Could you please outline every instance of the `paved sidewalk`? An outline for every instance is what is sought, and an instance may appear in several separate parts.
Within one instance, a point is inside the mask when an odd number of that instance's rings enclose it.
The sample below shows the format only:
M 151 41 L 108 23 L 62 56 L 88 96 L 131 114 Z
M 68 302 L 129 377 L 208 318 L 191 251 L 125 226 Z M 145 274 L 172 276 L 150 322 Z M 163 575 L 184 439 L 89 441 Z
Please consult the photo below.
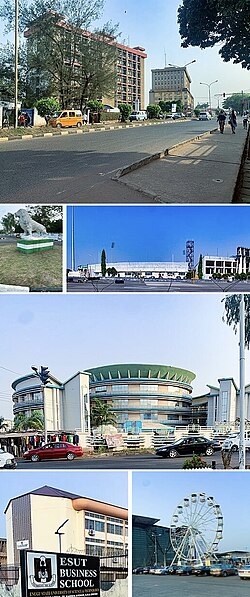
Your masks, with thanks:
M 169 152 L 169 154 L 119 178 L 119 183 L 127 185 L 137 191 L 147 194 L 150 202 L 171 203 L 214 203 L 218 204 L 231 203 L 233 199 L 246 141 L 247 132 L 239 126 L 235 135 L 231 133 L 230 127 L 226 126 L 223 136 L 217 131 L 203 138 L 175 148 Z

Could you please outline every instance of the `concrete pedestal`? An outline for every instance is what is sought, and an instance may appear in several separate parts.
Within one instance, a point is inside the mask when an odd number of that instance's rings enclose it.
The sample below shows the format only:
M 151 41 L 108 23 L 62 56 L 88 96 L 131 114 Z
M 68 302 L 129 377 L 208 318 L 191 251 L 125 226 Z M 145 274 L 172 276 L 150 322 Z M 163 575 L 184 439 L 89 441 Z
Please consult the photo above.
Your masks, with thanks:
M 51 239 L 43 237 L 27 237 L 25 238 L 21 238 L 21 239 L 17 241 L 17 250 L 20 252 L 28 254 L 36 252 L 45 251 L 43 250 L 53 249 L 54 241 Z

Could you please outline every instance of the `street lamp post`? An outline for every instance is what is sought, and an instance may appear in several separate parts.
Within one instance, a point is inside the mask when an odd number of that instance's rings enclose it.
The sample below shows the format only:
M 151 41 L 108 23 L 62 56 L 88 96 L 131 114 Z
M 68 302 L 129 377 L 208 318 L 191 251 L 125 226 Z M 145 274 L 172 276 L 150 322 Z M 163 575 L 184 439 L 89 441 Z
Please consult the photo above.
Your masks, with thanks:
M 245 469 L 245 414 L 245 374 L 245 310 L 244 295 L 242 295 L 240 305 L 240 430 L 239 453 L 239 469 Z
M 209 107 L 210 111 L 211 109 L 211 86 L 219 81 L 217 80 L 214 81 L 209 84 L 202 82 L 200 82 L 200 84 L 205 85 L 208 87 L 208 91 Z
M 15 64 L 14 68 L 15 88 L 14 95 L 15 93 L 14 102 L 14 127 L 16 128 L 18 125 L 18 47 L 19 43 L 18 36 L 18 0 L 15 0 Z
M 62 544 L 61 546 L 61 536 L 66 533 L 60 532 L 60 530 L 69 520 L 70 519 L 66 519 L 58 528 L 55 532 L 56 535 L 57 533 L 59 540 L 59 552 L 61 553 L 62 549 L 61 551 Z

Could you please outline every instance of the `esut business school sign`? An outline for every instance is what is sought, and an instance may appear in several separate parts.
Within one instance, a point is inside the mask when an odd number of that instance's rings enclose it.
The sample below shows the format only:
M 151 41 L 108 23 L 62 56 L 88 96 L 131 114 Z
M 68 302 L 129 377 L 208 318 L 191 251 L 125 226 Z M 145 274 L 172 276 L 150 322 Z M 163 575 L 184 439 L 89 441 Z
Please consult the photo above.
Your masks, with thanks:
M 50 553 L 50 552 L 22 550 L 20 553 L 21 567 L 21 577 L 22 597 L 56 597 L 67 596 L 100 597 L 100 573 L 99 558 L 97 557 L 76 554 Z

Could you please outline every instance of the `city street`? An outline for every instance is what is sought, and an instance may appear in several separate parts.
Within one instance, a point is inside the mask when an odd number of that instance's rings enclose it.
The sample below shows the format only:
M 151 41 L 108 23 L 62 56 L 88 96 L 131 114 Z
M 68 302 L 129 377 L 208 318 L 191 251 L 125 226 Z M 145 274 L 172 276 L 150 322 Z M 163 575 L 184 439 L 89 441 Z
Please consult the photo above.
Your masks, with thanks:
M 100 292 L 104 293 L 117 292 L 137 292 L 190 292 L 246 292 L 250 292 L 250 280 L 246 281 L 236 281 L 230 282 L 223 280 L 141 280 L 125 279 L 124 283 L 112 278 L 106 279 L 79 282 L 77 281 L 68 283 L 67 288 L 68 292 L 83 292 L 87 293 Z
M 203 597 L 216 597 L 220 596 L 229 597 L 235 597 L 236 595 L 240 597 L 249 597 L 249 585 L 248 581 L 243 581 L 237 576 L 230 576 L 225 578 L 221 577 L 207 577 L 185 576 L 179 577 L 175 575 L 160 576 L 152 575 L 133 575 L 133 594 L 137 597 L 150 597 L 155 593 L 160 597 L 164 597 L 170 595 L 174 597 Z
M 204 121 L 189 120 L 185 122 L 166 122 L 148 126 L 144 126 L 91 133 L 54 136 L 50 138 L 34 138 L 16 141 L 1 142 L 0 147 L 1 164 L 0 169 L 0 200 L 4 203 L 75 203 L 117 203 L 121 201 L 139 203 L 148 203 L 150 199 L 144 194 L 111 179 L 117 170 L 134 163 L 146 157 L 171 147 L 176 144 L 216 128 L 216 120 Z
M 18 460 L 17 470 L 23 469 L 27 470 L 52 469 L 64 469 L 66 470 L 75 469 L 149 469 L 153 470 L 166 469 L 173 470 L 178 469 L 182 469 L 185 460 L 192 457 L 165 458 L 161 458 L 153 454 L 131 455 L 120 455 L 116 452 L 114 455 L 100 456 L 82 458 L 78 458 L 72 461 L 63 460 L 51 460 L 35 463 L 23 460 Z M 216 470 L 221 470 L 223 467 L 220 452 L 215 452 L 212 457 L 202 457 L 210 466 L 213 460 L 216 464 Z M 234 453 L 231 462 L 232 468 L 237 467 L 239 458 L 238 453 Z M 250 452 L 247 452 L 247 464 L 250 465 Z

